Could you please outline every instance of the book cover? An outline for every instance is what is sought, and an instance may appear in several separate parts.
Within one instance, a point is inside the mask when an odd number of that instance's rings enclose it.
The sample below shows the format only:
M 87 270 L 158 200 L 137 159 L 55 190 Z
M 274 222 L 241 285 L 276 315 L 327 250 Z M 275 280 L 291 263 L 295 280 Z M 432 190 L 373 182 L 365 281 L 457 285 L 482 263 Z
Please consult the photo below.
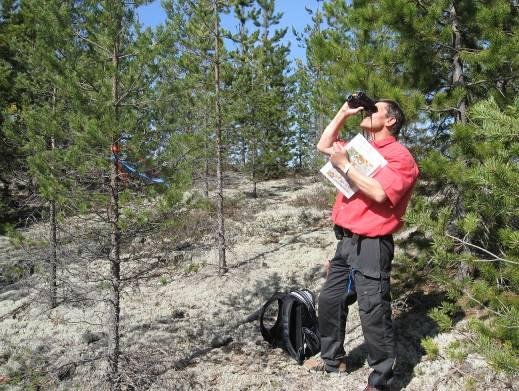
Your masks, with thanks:
M 346 146 L 350 159 L 351 164 L 365 175 L 372 177 L 376 171 L 388 163 L 383 157 L 366 139 L 363 135 L 358 133 Z M 328 162 L 321 168 L 320 172 L 334 184 L 338 190 L 342 192 L 347 198 L 351 198 L 359 189 L 348 179 L 329 162 Z

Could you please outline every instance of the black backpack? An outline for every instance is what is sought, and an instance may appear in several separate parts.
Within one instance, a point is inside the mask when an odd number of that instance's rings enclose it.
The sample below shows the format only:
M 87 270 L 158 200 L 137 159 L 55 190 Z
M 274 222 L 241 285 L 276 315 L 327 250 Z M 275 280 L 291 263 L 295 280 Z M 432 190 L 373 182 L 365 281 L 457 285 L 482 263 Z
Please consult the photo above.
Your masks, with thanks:
M 320 337 L 317 318 L 315 308 L 315 299 L 313 293 L 305 288 L 300 290 L 294 290 L 287 293 L 276 293 L 265 303 L 261 310 L 260 317 L 260 326 L 261 332 L 265 340 L 275 347 L 280 347 L 283 349 L 300 364 L 307 358 L 320 352 Z M 278 311 L 277 318 L 274 325 L 268 330 L 264 324 L 264 316 L 266 311 L 276 300 L 278 304 Z

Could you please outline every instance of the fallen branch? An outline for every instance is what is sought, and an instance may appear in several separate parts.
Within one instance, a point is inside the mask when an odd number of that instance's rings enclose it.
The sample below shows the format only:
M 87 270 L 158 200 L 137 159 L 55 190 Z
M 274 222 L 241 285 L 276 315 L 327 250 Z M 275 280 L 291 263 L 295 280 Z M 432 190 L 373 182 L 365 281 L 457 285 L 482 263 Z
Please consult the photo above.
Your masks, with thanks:
M 9 312 L 1 317 L 0 316 L 0 321 L 4 321 L 4 320 L 9 318 L 12 317 L 14 318 L 15 316 L 16 315 L 27 308 L 30 304 L 31 303 L 27 302 L 19 306 L 13 310 Z

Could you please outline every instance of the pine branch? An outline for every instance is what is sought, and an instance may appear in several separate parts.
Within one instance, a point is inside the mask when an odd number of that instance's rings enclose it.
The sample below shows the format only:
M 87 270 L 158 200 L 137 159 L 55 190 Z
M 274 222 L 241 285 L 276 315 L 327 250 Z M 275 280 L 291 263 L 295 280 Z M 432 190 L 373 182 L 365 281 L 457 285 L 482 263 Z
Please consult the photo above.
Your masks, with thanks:
M 109 58 L 112 58 L 112 52 L 106 48 L 91 40 L 86 37 L 82 36 L 79 31 L 75 31 L 74 34 L 79 38 L 93 45 L 106 52 L 109 56 Z
M 503 315 L 502 313 L 495 311 L 490 308 L 472 296 L 467 292 L 465 292 L 466 296 L 471 300 L 475 302 L 485 309 L 486 310 L 496 315 L 497 316 L 502 317 Z
M 424 107 L 420 108 L 420 111 L 431 112 L 439 112 L 437 113 L 446 112 L 459 111 L 459 109 L 455 107 L 447 107 L 443 109 L 434 109 L 430 107 Z
M 514 80 L 518 78 L 519 76 L 515 75 L 514 75 L 512 76 L 511 76 L 503 78 L 498 78 L 491 80 L 480 80 L 468 83 L 466 83 L 466 86 L 469 87 L 476 85 L 483 84 L 494 84 L 498 82 L 502 82 Z
M 213 37 L 216 37 L 217 34 L 216 33 L 212 27 L 207 24 L 204 18 L 203 17 L 201 21 Z M 192 0 L 188 0 L 188 2 L 193 9 L 195 9 L 199 8 L 199 5 L 195 4 L 194 4 Z
M 446 236 L 447 236 L 463 244 L 477 249 L 495 258 L 492 260 L 474 260 L 477 262 L 490 262 L 501 261 L 517 265 L 519 265 L 519 262 L 512 261 L 498 256 L 483 248 L 468 242 L 464 240 L 451 235 L 447 233 Z

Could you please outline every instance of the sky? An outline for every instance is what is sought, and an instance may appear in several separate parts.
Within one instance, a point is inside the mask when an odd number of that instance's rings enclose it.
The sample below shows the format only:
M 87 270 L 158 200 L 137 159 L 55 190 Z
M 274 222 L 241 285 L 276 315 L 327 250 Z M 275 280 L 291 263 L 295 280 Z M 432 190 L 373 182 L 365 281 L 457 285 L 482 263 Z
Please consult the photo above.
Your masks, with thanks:
M 276 0 L 276 12 L 282 12 L 283 16 L 279 25 L 275 28 L 281 28 L 288 27 L 288 31 L 285 37 L 285 42 L 290 43 L 290 50 L 291 48 L 290 58 L 293 62 L 297 58 L 301 59 L 305 62 L 305 49 L 297 46 L 298 44 L 292 32 L 292 26 L 299 32 L 302 32 L 305 26 L 312 23 L 311 17 L 304 8 L 306 7 L 316 11 L 317 5 L 317 0 Z M 164 22 L 166 18 L 165 13 L 160 4 L 160 0 L 154 0 L 153 2 L 145 6 L 138 7 L 139 21 L 146 27 L 153 27 Z M 222 26 L 231 31 L 235 31 L 239 22 L 231 14 L 222 16 Z

